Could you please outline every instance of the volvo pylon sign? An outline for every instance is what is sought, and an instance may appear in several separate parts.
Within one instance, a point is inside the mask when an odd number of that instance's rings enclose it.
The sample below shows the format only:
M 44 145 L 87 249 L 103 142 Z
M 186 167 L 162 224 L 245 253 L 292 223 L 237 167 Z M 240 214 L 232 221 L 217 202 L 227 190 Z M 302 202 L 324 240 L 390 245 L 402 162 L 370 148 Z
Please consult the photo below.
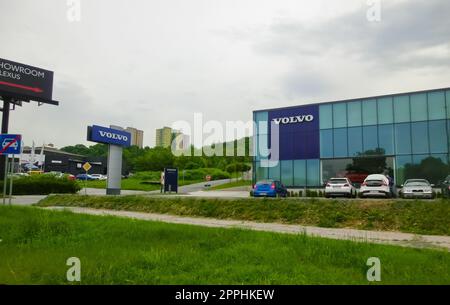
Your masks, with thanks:
M 22 100 L 32 100 L 44 103 L 59 104 L 52 99 L 53 89 L 53 72 L 47 70 L 0 58 L 0 96 L 8 96 Z
M 131 140 L 131 134 L 123 130 L 123 128 L 117 126 L 105 127 L 94 125 L 92 126 L 88 126 L 87 135 L 87 140 L 99 143 L 109 144 L 108 145 L 107 174 L 107 185 L 106 194 L 111 195 L 120 195 L 121 189 L 122 165 L 122 157 L 123 147 L 127 147 L 130 146 Z

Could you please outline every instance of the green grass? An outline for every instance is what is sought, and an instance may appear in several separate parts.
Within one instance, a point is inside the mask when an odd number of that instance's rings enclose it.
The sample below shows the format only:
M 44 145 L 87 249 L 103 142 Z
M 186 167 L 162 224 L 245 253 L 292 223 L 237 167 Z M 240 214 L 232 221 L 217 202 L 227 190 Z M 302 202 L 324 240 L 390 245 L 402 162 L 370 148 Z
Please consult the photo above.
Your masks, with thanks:
M 134 190 L 147 191 L 160 190 L 160 184 L 155 184 L 154 185 L 155 181 L 142 180 L 142 179 L 129 178 L 127 179 L 122 179 L 121 188 L 124 190 Z M 103 181 L 97 180 L 90 181 L 86 181 L 86 187 L 93 188 L 98 188 L 105 189 L 107 183 L 104 179 Z M 179 183 L 180 186 L 195 183 L 202 182 L 197 180 L 191 181 L 185 180 L 184 182 L 180 180 Z M 85 181 L 79 181 L 79 186 L 84 187 L 85 185 Z
M 78 206 L 105 209 L 172 214 L 176 215 L 209 217 L 221 219 L 233 219 L 266 222 L 284 223 L 336 228 L 353 228 L 370 230 L 397 231 L 420 234 L 441 235 L 450 235 L 450 201 L 446 200 L 425 201 L 409 200 L 336 200 L 314 199 L 257 199 L 253 198 L 228 200 L 224 199 L 208 198 L 178 197 L 163 198 L 155 196 L 96 196 L 64 195 L 52 195 L 38 203 L 42 206 Z
M 168 224 L 127 219 L 73 214 L 69 212 L 49 211 L 32 207 L 6 207 L 0 206 L 0 284 L 69 284 L 66 280 L 66 260 L 70 257 L 78 257 L 81 261 L 81 284 L 369 284 L 366 279 L 368 257 L 378 257 L 381 261 L 381 284 L 450 284 L 450 254 L 445 251 L 417 249 L 306 237 L 302 235 L 288 235 L 232 229 L 207 228 L 192 226 Z
M 241 187 L 245 186 L 246 187 L 250 187 L 251 185 L 251 181 L 247 180 L 237 180 L 239 181 L 234 181 L 227 183 L 219 185 L 214 186 L 209 189 L 210 190 L 220 190 L 232 188 L 237 187 Z

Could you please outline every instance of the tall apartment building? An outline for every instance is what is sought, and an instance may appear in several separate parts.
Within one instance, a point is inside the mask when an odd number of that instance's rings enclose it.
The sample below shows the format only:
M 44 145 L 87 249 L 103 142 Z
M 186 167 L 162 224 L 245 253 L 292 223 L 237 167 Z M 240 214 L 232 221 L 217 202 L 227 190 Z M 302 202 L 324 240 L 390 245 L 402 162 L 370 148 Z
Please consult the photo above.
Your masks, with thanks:
M 171 146 L 172 138 L 172 128 L 168 127 L 162 127 L 164 128 L 156 129 L 156 136 L 155 145 L 158 147 L 169 147 Z
M 131 127 L 127 127 L 126 130 L 127 131 L 131 134 L 131 145 L 138 146 L 139 148 L 143 148 L 143 142 L 144 132 L 141 130 Z
M 189 136 L 183 134 L 181 131 L 177 130 L 173 130 L 172 128 L 168 127 L 164 127 L 156 130 L 156 138 L 155 145 L 158 147 L 164 147 L 168 148 L 171 147 L 173 141 L 175 140 L 176 149 L 184 149 L 188 147 L 189 145 Z

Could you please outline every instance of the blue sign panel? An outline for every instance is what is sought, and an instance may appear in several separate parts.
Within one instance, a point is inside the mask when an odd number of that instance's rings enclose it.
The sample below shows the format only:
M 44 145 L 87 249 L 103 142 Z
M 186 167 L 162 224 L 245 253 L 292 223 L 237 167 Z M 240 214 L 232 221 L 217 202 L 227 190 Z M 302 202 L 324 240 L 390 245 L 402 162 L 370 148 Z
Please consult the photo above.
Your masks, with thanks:
M 21 135 L 11 134 L 1 134 L 0 137 L 0 155 L 15 154 L 20 154 L 21 152 Z
M 320 153 L 319 108 L 316 104 L 269 111 L 269 125 L 278 125 L 279 129 L 279 160 L 286 160 L 320 159 Z M 269 145 L 271 146 L 271 140 L 272 128 L 269 128 Z
M 127 147 L 131 145 L 131 135 L 129 132 L 100 126 L 94 125 L 89 129 L 88 136 L 88 140 L 94 142 L 110 144 Z

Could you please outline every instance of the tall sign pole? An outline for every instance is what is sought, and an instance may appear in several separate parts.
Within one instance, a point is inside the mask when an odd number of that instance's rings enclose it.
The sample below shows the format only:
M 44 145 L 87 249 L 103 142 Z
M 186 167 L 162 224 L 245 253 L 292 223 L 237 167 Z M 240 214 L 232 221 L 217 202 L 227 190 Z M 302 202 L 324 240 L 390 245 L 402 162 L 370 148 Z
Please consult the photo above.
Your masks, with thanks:
M 107 183 L 106 195 L 120 195 L 121 190 L 122 168 L 122 157 L 123 147 L 129 147 L 131 144 L 131 134 L 122 128 L 117 126 L 105 127 L 94 125 L 88 127 L 87 140 L 89 141 L 108 144 Z

